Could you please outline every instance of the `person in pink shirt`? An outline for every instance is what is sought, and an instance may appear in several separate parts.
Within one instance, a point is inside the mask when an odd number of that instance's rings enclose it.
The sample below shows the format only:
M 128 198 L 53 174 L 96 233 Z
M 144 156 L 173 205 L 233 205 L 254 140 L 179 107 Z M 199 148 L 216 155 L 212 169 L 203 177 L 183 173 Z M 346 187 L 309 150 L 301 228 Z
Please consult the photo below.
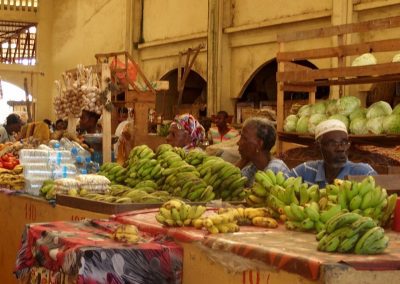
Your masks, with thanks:
M 211 127 L 209 131 L 210 131 L 211 136 L 212 140 L 212 144 L 216 144 L 229 140 L 238 136 L 239 136 L 239 132 L 234 128 L 229 126 L 228 123 L 228 113 L 225 111 L 219 111 L 216 116 L 215 121 L 216 127 Z

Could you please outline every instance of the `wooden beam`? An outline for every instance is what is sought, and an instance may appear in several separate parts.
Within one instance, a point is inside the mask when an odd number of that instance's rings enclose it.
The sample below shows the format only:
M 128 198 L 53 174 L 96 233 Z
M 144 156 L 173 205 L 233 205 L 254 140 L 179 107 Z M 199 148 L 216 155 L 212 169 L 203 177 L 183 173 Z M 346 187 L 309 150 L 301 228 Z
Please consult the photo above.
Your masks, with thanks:
M 276 40 L 279 42 L 286 42 L 311 39 L 315 38 L 328 37 L 349 33 L 366 32 L 372 30 L 377 29 L 381 30 L 400 26 L 400 16 L 392 17 L 374 20 L 357 23 L 347 24 L 335 26 L 326 27 L 304 31 L 298 31 L 290 33 L 278 35 Z
M 103 106 L 102 118 L 103 138 L 102 144 L 103 150 L 102 148 L 103 154 L 103 163 L 111 162 L 111 147 L 112 145 L 111 140 L 112 136 L 111 129 L 111 112 L 107 111 Z M 111 77 L 109 65 L 106 63 L 102 63 L 101 66 L 102 70 L 101 75 L 101 86 L 102 90 L 107 89 L 107 101 L 111 101 L 111 92 L 108 88 L 108 81 Z
M 308 82 L 316 80 L 323 80 L 327 78 L 352 77 L 373 76 L 378 75 L 378 74 L 382 76 L 387 75 L 391 75 L 400 74 L 400 63 L 385 63 L 373 65 L 363 66 L 349 67 L 337 68 L 317 69 L 297 72 L 293 71 L 283 72 L 277 72 L 277 82 L 286 82 L 290 83 L 297 82 Z
M 390 39 L 386 40 L 383 40 L 364 43 L 354 44 L 334 47 L 313 49 L 301 51 L 285 52 L 278 52 L 277 57 L 277 62 L 284 61 L 305 60 L 332 57 L 349 56 L 358 55 L 363 53 L 380 52 L 400 50 L 400 39 Z

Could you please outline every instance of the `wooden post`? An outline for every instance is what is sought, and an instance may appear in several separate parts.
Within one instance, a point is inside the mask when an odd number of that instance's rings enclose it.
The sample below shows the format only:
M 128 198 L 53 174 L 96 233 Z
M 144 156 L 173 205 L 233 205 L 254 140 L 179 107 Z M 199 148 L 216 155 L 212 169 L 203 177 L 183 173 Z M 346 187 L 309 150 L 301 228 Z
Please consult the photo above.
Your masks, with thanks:
M 284 113 L 284 95 L 283 84 L 280 80 L 277 83 L 277 130 L 279 131 L 283 131 Z M 278 154 L 282 153 L 283 149 L 283 144 L 278 137 L 276 145 L 276 151 Z M 278 72 L 284 72 L 284 63 L 282 62 L 278 62 Z M 279 52 L 284 52 L 284 43 L 280 41 L 279 46 Z
M 102 116 L 103 139 L 102 145 L 103 149 L 103 163 L 110 162 L 111 162 L 111 145 L 112 147 L 111 140 L 112 136 L 111 129 L 111 112 L 107 111 L 104 107 L 103 109 Z M 101 86 L 103 90 L 107 88 L 108 90 L 108 80 L 110 80 L 111 73 L 108 64 L 102 62 L 101 67 L 101 82 L 102 86 Z M 109 89 L 107 92 L 107 101 L 110 102 L 111 100 L 111 92 Z

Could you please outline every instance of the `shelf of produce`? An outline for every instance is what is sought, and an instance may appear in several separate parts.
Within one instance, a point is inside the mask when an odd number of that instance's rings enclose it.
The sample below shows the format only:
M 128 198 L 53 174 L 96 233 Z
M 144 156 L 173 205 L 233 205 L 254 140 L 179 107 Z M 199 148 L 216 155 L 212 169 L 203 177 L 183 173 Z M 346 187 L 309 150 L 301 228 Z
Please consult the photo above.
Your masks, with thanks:
M 352 144 L 357 144 L 374 145 L 382 147 L 394 147 L 400 145 L 400 135 L 354 135 L 350 134 L 349 139 Z M 306 145 L 310 145 L 314 144 L 315 138 L 314 140 L 314 135 L 310 134 L 299 133 L 291 132 L 284 132 L 278 131 L 278 136 L 280 141 Z
M 107 218 L 108 214 L 101 214 L 84 210 L 59 205 L 53 206 L 43 199 L 27 195 L 16 195 L 12 192 L 5 190 L 6 191 L 0 192 L 0 225 L 2 232 L 0 239 L 0 261 L 2 264 L 0 271 L 0 278 L 2 282 L 10 284 L 17 283 L 13 274 L 15 266 L 15 254 L 18 250 L 20 245 L 20 237 L 24 229 L 25 224 L 29 223 L 59 221 L 75 221 L 82 220 L 86 218 Z
M 156 208 L 113 216 L 115 221 L 136 225 L 140 230 L 152 234 L 159 234 L 171 236 L 184 247 L 184 270 L 183 283 L 242 283 L 293 283 L 297 282 L 306 283 L 353 283 L 355 278 L 364 283 L 396 283 L 392 280 L 400 278 L 400 234 L 390 231 L 386 232 L 391 241 L 384 255 L 364 256 L 351 254 L 325 253 L 317 251 L 317 242 L 314 234 L 291 231 L 286 230 L 282 225 L 275 229 L 267 229 L 255 227 L 241 226 L 240 233 L 210 235 L 204 230 L 197 230 L 191 227 L 175 228 L 165 228 L 155 221 Z M 237 272 L 238 273 L 226 273 L 226 269 Z

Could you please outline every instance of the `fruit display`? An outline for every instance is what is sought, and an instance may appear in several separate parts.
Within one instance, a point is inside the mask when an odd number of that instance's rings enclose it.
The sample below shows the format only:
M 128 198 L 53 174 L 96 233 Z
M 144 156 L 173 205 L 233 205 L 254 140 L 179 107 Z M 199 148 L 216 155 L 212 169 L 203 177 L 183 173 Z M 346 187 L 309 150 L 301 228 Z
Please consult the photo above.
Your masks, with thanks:
M 327 119 L 337 119 L 342 121 L 348 129 L 349 133 L 357 135 L 370 134 L 374 135 L 385 134 L 400 134 L 400 104 L 392 109 L 391 105 L 384 101 L 379 101 L 366 108 L 361 107 L 361 102 L 359 98 L 352 96 L 344 96 L 337 100 L 326 100 L 317 102 L 314 104 L 305 105 L 300 108 L 297 113 L 287 116 L 284 122 L 284 132 L 290 132 L 307 133 L 314 134 L 315 128 L 319 123 Z
M 20 190 L 24 189 L 25 183 L 25 179 L 23 173 L 22 175 L 23 169 L 24 168 L 20 165 L 16 165 L 12 170 L 8 169 L 0 168 L 0 188 L 5 188 L 15 190 Z
M 132 225 L 124 224 L 120 224 L 115 230 L 112 234 L 112 238 L 117 241 L 129 244 L 136 244 L 140 241 L 141 237 L 140 236 L 139 231 L 136 226 Z
M 107 163 L 101 166 L 99 174 L 103 175 L 109 179 L 113 184 L 119 184 L 134 188 L 140 183 L 144 181 L 153 181 L 157 186 L 157 191 L 167 192 L 172 196 L 177 197 L 191 201 L 202 202 L 208 202 L 214 199 L 219 198 L 226 200 L 243 200 L 246 195 L 244 188 L 247 178 L 241 175 L 240 169 L 218 157 L 210 156 L 203 152 L 198 150 L 192 150 L 187 153 L 184 149 L 165 144 L 161 144 L 154 153 L 147 145 L 142 145 L 134 147 L 130 153 L 128 160 L 124 166 L 114 163 Z
M 171 199 L 162 205 L 159 210 L 155 217 L 158 222 L 166 226 L 174 227 L 177 226 L 190 226 L 196 220 L 201 220 L 200 218 L 206 210 L 206 207 L 199 205 L 191 205 L 187 204 L 181 200 L 177 199 Z
M 107 193 L 110 185 L 110 180 L 103 176 L 94 174 L 83 174 L 75 177 L 78 183 L 80 192 L 81 191 L 85 191 L 89 193 Z
M 248 207 L 246 208 L 238 207 L 236 208 L 220 208 L 218 212 L 221 214 L 227 212 L 232 212 L 236 219 L 239 225 L 252 225 L 260 227 L 270 228 L 274 228 L 278 227 L 278 223 L 275 219 L 271 217 L 273 212 L 268 208 L 258 208 Z
M 47 200 L 55 199 L 56 197 L 55 181 L 51 179 L 44 181 L 40 189 L 40 196 L 44 197 Z
M 13 170 L 16 166 L 20 164 L 20 163 L 17 157 L 12 153 L 9 153 L 2 155 L 0 159 L 0 168 L 8 169 L 9 170 Z
M 361 254 L 378 254 L 383 252 L 388 247 L 389 239 L 384 233 L 384 229 L 378 226 L 372 218 L 363 216 L 353 212 L 340 212 L 328 220 L 326 224 L 326 229 L 322 231 L 317 235 L 318 245 L 318 250 L 328 252 L 352 253 Z

